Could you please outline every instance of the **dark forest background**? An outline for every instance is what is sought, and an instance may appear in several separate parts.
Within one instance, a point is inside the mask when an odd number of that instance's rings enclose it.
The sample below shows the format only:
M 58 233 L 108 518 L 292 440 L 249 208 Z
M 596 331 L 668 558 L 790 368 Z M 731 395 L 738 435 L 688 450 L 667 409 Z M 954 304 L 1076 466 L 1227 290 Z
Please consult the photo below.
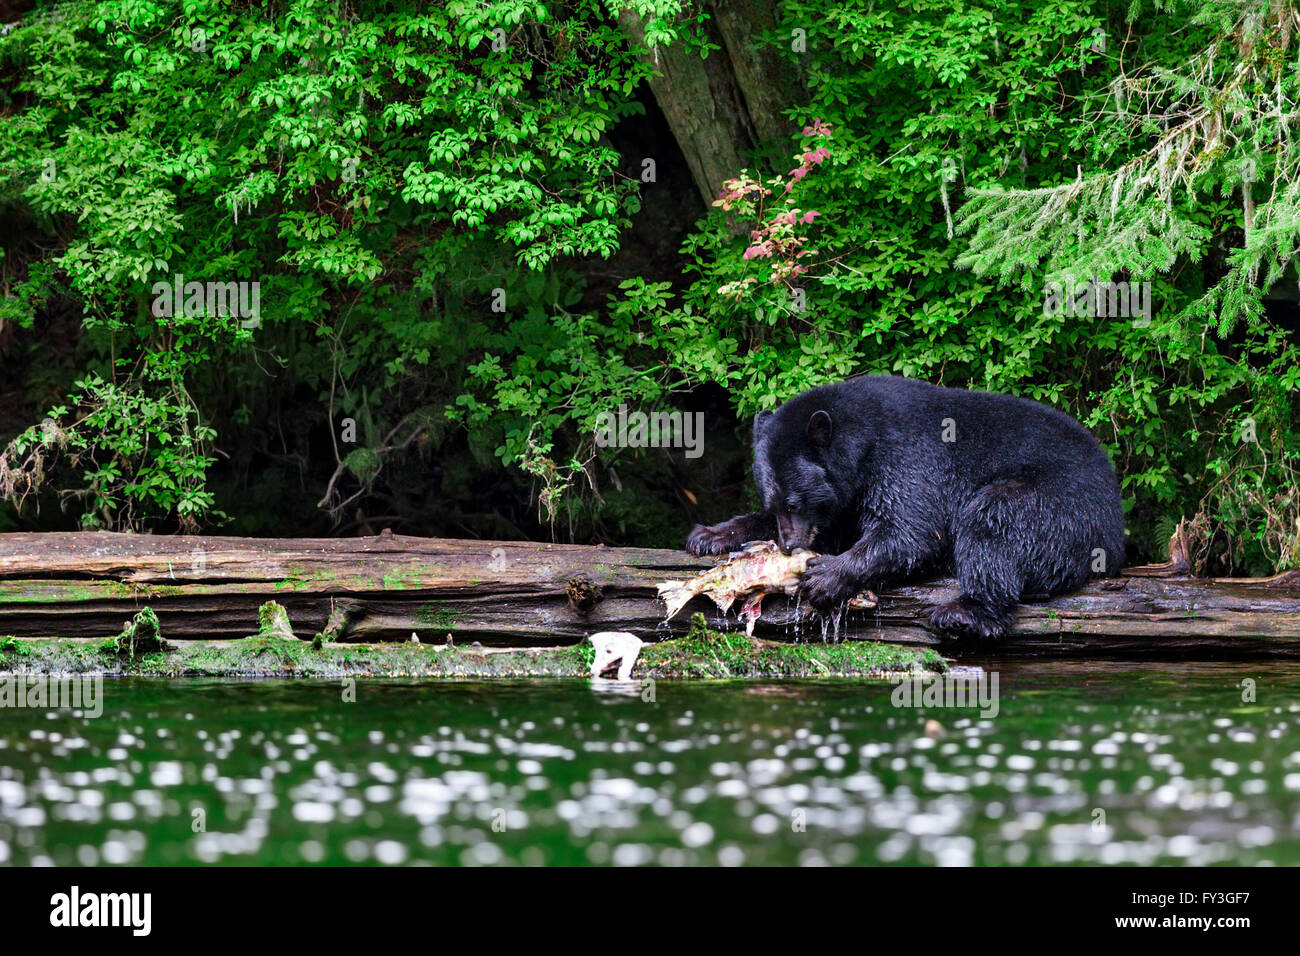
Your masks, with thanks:
M 1300 20 L 1292 0 L 1106 3 L 1095 0 L 884 0 L 300 2 L 124 1 L 0 5 L 0 531 L 87 528 L 264 535 L 408 534 L 680 546 L 691 523 L 724 518 L 748 504 L 749 419 L 809 386 L 871 371 L 1025 395 L 1076 414 L 1107 447 L 1123 478 L 1133 561 L 1160 560 L 1175 521 L 1193 518 L 1199 569 L 1253 574 L 1300 565 L 1300 507 L 1295 490 L 1300 152 L 1294 148 Z M 597 445 L 598 415 L 619 408 L 703 413 L 704 453 Z M 1051 314 L 1044 289 L 1084 281 L 1150 283 L 1152 315 Z M 259 311 L 251 318 L 200 303 L 161 315 L 156 288 L 178 282 L 257 283 Z

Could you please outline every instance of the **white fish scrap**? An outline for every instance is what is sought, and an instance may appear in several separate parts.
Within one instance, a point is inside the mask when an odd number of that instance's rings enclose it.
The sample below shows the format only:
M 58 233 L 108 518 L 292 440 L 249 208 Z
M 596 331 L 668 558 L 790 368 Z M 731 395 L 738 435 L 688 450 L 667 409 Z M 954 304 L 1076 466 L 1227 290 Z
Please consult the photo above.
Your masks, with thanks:
M 633 667 L 644 645 L 640 639 L 628 632 L 597 632 L 588 637 L 596 650 L 591 673 L 592 678 L 599 678 L 600 674 L 615 662 L 619 662 L 617 681 L 630 681 Z

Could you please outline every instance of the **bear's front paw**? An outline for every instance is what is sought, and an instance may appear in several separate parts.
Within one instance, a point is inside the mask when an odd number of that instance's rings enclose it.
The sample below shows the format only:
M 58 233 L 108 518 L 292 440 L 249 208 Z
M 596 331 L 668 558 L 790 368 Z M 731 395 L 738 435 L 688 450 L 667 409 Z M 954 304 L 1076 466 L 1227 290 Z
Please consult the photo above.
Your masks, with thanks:
M 857 582 L 848 572 L 840 556 L 822 555 L 810 559 L 800 582 L 805 595 L 814 608 L 820 612 L 828 612 L 849 600 L 858 591 Z
M 697 556 L 714 555 L 728 553 L 731 549 L 731 534 L 721 531 L 715 526 L 696 525 L 689 534 L 686 543 L 686 550 L 690 553 Z

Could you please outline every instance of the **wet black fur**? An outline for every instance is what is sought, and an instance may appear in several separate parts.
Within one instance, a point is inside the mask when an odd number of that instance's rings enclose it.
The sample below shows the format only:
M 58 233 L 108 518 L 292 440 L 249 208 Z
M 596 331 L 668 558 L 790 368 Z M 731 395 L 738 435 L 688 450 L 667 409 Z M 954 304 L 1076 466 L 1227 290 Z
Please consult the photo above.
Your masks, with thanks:
M 764 510 L 713 526 L 697 526 L 686 540 L 693 554 L 727 553 L 749 540 L 777 539 L 784 548 L 809 547 L 820 552 L 803 579 L 808 599 L 821 610 L 832 609 L 864 588 L 876 589 L 928 574 L 954 572 L 962 588 L 959 597 L 934 609 L 929 620 L 934 629 L 983 638 L 1002 636 L 1013 622 L 1017 603 L 1073 591 L 1095 576 L 1114 576 L 1123 561 L 1124 535 L 1119 485 L 1109 460 L 1096 441 L 1074 418 L 1041 404 L 1012 396 L 932 386 L 921 381 L 888 376 L 866 376 L 810 390 L 759 416 L 754 425 L 754 473 Z

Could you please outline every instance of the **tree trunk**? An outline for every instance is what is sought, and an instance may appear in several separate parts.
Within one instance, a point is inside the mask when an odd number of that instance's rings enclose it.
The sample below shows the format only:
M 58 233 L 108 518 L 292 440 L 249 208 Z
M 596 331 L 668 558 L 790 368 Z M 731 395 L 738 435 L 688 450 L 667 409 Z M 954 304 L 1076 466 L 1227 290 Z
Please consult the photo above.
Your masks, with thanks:
M 781 140 L 793 136 L 798 127 L 784 115 L 784 111 L 803 102 L 804 83 L 800 72 L 774 48 L 758 43 L 761 34 L 776 28 L 779 17 L 777 5 L 767 0 L 725 0 L 710 6 L 753 128 L 761 142 Z
M 692 612 L 704 611 L 712 624 L 722 617 L 711 601 L 698 596 L 667 624 L 655 584 L 690 577 L 711 563 L 678 551 L 528 543 L 429 539 L 386 534 L 368 538 L 279 540 L 96 533 L 0 534 L 0 634 L 22 637 L 106 637 L 120 632 L 124 622 L 146 605 L 154 608 L 166 639 L 245 637 L 258 629 L 258 607 L 271 599 L 284 606 L 299 637 L 324 630 L 331 640 L 408 640 L 413 631 L 425 640 L 524 646 L 571 644 L 598 630 L 631 630 L 647 641 L 686 630 Z M 1147 567 L 1043 604 L 1022 606 L 1013 633 L 998 647 L 999 652 L 1097 653 L 1210 652 L 1215 655 L 1300 656 L 1300 571 L 1262 580 L 1161 577 L 1170 570 Z M 924 625 L 931 607 L 955 594 L 955 582 L 944 580 L 882 592 L 877 609 L 848 613 L 838 637 L 938 646 L 942 640 Z M 795 603 L 772 595 L 764 603 L 757 634 L 780 639 L 822 639 L 820 622 L 795 619 Z M 959 643 L 943 640 L 943 649 L 956 650 Z
M 685 158 L 706 209 L 719 194 L 722 182 L 735 177 L 741 169 L 754 163 L 744 157 L 755 152 L 764 141 L 790 136 L 795 129 L 780 111 L 792 104 L 800 85 L 797 72 L 772 51 L 757 46 L 758 32 L 776 25 L 777 9 L 772 0 L 744 0 L 736 4 L 717 4 L 702 31 L 709 42 L 722 47 L 703 59 L 680 40 L 668 47 L 656 47 L 641 57 L 658 71 L 648 84 Z M 646 48 L 644 24 L 631 9 L 624 9 L 617 20 L 636 45 Z

